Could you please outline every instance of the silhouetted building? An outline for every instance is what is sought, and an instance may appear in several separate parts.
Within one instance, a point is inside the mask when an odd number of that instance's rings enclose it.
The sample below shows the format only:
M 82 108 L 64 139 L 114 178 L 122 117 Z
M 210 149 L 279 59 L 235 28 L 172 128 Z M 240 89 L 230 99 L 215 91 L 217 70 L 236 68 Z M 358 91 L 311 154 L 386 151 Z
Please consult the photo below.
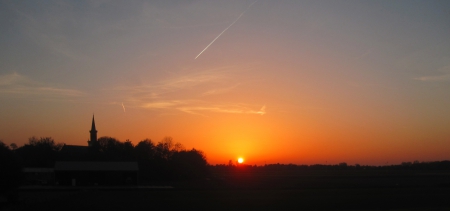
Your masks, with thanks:
M 70 145 L 68 145 L 64 144 L 60 151 L 60 159 L 66 161 L 81 161 L 88 160 L 88 156 L 89 148 L 88 146 Z
M 86 141 L 88 142 L 88 146 L 70 145 L 68 145 L 64 144 L 60 152 L 62 161 L 63 160 L 68 161 L 68 160 L 73 161 L 83 161 L 88 160 L 88 155 L 90 148 L 91 148 L 98 145 L 97 137 L 97 132 L 95 125 L 94 115 L 93 115 L 91 128 L 90 133 L 90 140 Z
M 91 130 L 89 131 L 90 133 L 90 140 L 86 141 L 88 142 L 88 146 L 92 147 L 93 146 L 97 144 L 97 131 L 95 125 L 94 115 L 93 114 L 92 123 Z
M 54 185 L 55 179 L 54 168 L 23 168 L 22 171 L 24 173 L 25 185 Z
M 70 145 L 65 145 L 61 148 L 59 161 L 56 162 L 54 168 L 44 169 L 25 169 L 27 183 L 33 185 L 33 184 L 38 185 L 53 184 L 77 186 L 100 185 L 138 185 L 138 162 L 99 162 L 100 152 L 98 148 L 97 132 L 93 115 L 90 133 L 90 140 L 88 140 L 88 146 Z

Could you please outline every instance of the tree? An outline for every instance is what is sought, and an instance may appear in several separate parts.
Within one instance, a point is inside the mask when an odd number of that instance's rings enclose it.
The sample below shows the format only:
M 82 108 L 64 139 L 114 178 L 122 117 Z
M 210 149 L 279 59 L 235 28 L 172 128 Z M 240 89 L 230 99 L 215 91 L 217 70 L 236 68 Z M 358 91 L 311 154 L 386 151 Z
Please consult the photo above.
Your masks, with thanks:
M 136 160 L 134 150 L 134 146 L 132 142 L 128 139 L 124 142 L 120 144 L 122 152 L 122 158 L 127 161 Z
M 204 152 L 194 149 L 188 151 L 184 150 L 182 151 L 174 152 L 171 158 L 170 163 L 173 175 L 178 179 L 197 179 L 204 178 L 207 173 L 207 163 L 206 158 L 203 153 Z
M 176 152 L 185 151 L 185 147 L 180 143 L 177 142 L 174 146 L 173 148 L 173 152 L 174 151 Z
M 155 146 L 153 142 L 149 139 L 144 139 L 137 144 L 134 149 L 135 149 L 135 155 L 136 155 L 138 159 L 153 159 L 153 158 L 155 154 Z
M 162 141 L 158 142 L 158 143 L 156 146 L 156 154 L 157 158 L 168 161 L 172 153 L 173 145 L 173 139 L 170 137 L 164 137 Z
M 30 138 L 29 137 L 29 142 L 28 144 L 32 146 L 44 148 L 50 149 L 54 151 L 58 151 L 62 148 L 63 144 L 58 143 L 57 145 L 52 137 L 42 137 L 38 139 L 38 138 L 34 136 Z
M 12 144 L 11 142 L 10 147 L 12 150 L 16 150 L 18 148 L 17 144 L 13 143 Z
M 59 152 L 63 145 L 58 143 L 57 145 L 54 140 L 50 137 L 43 137 L 39 138 L 32 136 L 34 137 L 29 138 L 29 142 L 23 146 L 14 150 L 17 154 L 22 160 L 24 166 L 29 167 L 45 167 L 49 168 L 53 167 L 56 160 L 58 156 L 58 152 Z
M 17 189 L 21 183 L 23 175 L 22 174 L 21 166 L 14 152 L 6 145 L 0 140 L 0 195 L 5 195 L 11 202 L 17 198 Z
M 139 175 L 141 181 L 144 180 L 150 181 L 148 180 L 154 179 L 159 172 L 155 169 L 156 164 L 155 159 L 155 144 L 149 139 L 145 139 L 141 141 L 134 147 L 134 152 L 138 162 L 140 174 Z
M 103 160 L 114 161 L 128 161 L 135 160 L 134 153 L 134 147 L 131 141 L 127 140 L 126 142 L 121 142 L 114 138 L 105 136 L 99 138 L 98 141 L 99 153 L 102 155 L 100 156 Z

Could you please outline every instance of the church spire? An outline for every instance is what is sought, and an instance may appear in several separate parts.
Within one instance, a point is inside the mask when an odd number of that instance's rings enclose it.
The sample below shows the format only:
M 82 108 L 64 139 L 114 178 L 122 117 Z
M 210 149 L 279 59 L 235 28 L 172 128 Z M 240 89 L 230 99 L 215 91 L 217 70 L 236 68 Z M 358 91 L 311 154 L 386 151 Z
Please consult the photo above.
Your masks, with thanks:
M 96 130 L 94 116 L 93 114 L 92 122 L 91 131 L 90 132 L 94 131 L 97 132 Z
M 88 146 L 92 146 L 93 144 L 97 142 L 97 131 L 95 125 L 94 115 L 93 114 L 92 123 L 91 130 L 89 131 L 90 133 L 90 140 L 88 142 Z

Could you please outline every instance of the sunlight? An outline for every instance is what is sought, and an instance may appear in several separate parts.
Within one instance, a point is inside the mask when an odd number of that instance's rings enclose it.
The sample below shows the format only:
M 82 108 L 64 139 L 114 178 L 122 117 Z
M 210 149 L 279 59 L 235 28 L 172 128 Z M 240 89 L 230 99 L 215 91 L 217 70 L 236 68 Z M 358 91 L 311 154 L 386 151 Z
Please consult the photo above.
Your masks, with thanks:
M 242 158 L 238 158 L 238 163 L 240 163 L 240 164 L 244 162 L 244 159 Z

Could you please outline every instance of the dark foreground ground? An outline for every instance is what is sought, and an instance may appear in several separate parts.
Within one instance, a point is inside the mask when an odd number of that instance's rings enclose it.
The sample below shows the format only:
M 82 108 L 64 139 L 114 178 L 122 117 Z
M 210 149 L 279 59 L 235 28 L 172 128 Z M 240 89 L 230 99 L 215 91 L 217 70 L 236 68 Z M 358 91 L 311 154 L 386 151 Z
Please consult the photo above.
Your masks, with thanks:
M 208 180 L 185 183 L 170 183 L 175 188 L 165 189 L 158 189 L 137 187 L 97 188 L 93 187 L 61 188 L 46 188 L 20 189 L 19 194 L 19 203 L 4 205 L 0 209 L 9 210 L 72 210 L 76 211 L 89 210 L 450 210 L 450 174 L 446 172 L 433 173 L 389 172 L 358 173 L 330 174 L 325 173 L 315 174 L 258 174 L 246 172 L 236 172 L 229 174 L 221 174 Z
M 320 189 L 290 190 L 286 189 L 276 190 L 239 190 L 235 189 L 221 190 L 115 190 L 83 190 L 61 191 L 27 191 L 21 193 L 22 203 L 6 207 L 5 210 L 93 210 L 163 210 L 284 210 L 404 210 L 450 210 L 450 188 L 365 188 L 363 189 Z

